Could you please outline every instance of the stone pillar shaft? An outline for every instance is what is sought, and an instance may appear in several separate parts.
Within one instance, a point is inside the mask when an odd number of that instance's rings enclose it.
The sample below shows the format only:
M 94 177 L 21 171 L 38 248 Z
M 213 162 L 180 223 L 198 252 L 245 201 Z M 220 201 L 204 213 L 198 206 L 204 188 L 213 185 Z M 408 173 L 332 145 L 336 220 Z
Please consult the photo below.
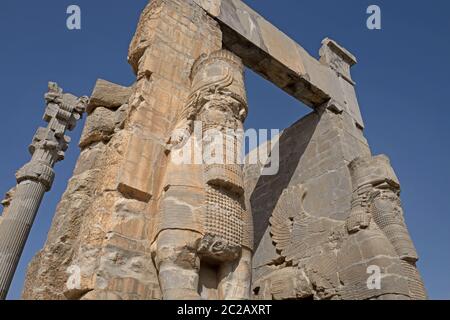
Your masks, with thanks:
M 66 94 L 54 83 L 49 83 L 49 91 L 45 96 L 47 104 L 44 116 L 44 120 L 49 123 L 47 127 L 38 129 L 29 148 L 33 158 L 19 170 L 16 174 L 18 184 L 13 194 L 7 211 L 3 216 L 0 223 L 0 300 L 5 299 L 34 221 L 45 192 L 49 191 L 53 182 L 54 176 L 53 166 L 59 161 L 64 159 L 64 152 L 67 148 L 70 140 L 65 134 L 66 130 L 72 130 L 84 111 L 87 98 L 83 97 L 79 99 L 70 94 Z
M 42 183 L 31 181 L 25 181 L 19 184 L 16 191 L 7 216 L 3 218 L 0 224 L 0 299 L 5 299 L 23 250 L 37 212 L 47 188 Z

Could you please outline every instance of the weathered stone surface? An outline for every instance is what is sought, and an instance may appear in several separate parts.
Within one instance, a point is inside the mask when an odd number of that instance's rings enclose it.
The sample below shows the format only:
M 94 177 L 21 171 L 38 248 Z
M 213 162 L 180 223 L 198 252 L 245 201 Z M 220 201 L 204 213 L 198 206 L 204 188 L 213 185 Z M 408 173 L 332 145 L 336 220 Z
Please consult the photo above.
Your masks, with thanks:
M 311 215 L 306 211 L 303 205 L 304 200 L 307 196 L 307 190 L 302 186 L 293 186 L 284 191 L 271 218 L 271 235 L 281 258 L 272 265 L 279 265 L 273 271 L 254 280 L 254 290 L 257 298 L 294 298 L 299 299 L 311 297 L 315 299 L 373 299 L 388 295 L 402 299 L 411 297 L 408 288 L 408 284 L 402 272 L 401 262 L 394 249 L 384 234 L 373 224 L 366 230 L 351 234 L 347 232 L 345 222 L 327 218 L 318 218 Z M 373 265 L 379 267 L 383 276 L 381 289 L 368 289 L 367 284 L 367 273 L 368 267 Z M 291 276 L 280 277 L 286 268 L 288 274 L 294 272 Z M 296 272 L 302 280 L 297 282 L 291 279 L 297 279 Z M 295 266 L 293 270 L 289 265 Z
M 388 157 L 383 156 L 357 158 L 348 165 L 351 173 L 354 189 L 353 203 L 351 216 L 358 218 L 362 217 L 363 221 L 369 221 L 369 219 L 364 219 L 364 215 L 369 216 L 383 233 L 390 243 L 396 254 L 401 261 L 401 274 L 408 279 L 408 296 L 414 299 L 426 299 L 427 295 L 421 278 L 416 266 L 418 255 L 409 234 L 404 218 L 400 198 L 400 185 L 397 177 L 391 166 Z M 363 224 L 361 228 L 365 228 Z
M 0 224 L 1 222 L 1 218 L 7 216 L 9 207 L 10 207 L 16 187 L 14 187 L 8 191 L 5 195 L 5 197 L 1 202 L 2 207 L 3 205 L 3 211 L 1 216 L 0 217 Z
M 345 220 L 350 209 L 352 189 L 351 178 L 346 165 L 357 156 L 370 155 L 370 151 L 366 141 L 361 132 L 350 118 L 344 113 L 337 114 L 326 109 L 321 112 L 314 112 L 301 119 L 281 133 L 278 143 L 280 156 L 279 171 L 277 175 L 271 176 L 260 176 L 260 165 L 246 165 L 245 189 L 253 212 L 255 224 L 255 241 L 257 245 L 266 231 L 268 220 L 282 191 L 289 186 L 303 184 L 309 191 L 309 197 L 305 201 L 305 206 L 311 214 Z M 253 157 L 251 153 L 247 158 Z M 260 148 L 266 148 L 263 144 Z
M 86 122 L 79 145 L 82 149 L 93 143 L 104 141 L 108 141 L 111 137 L 114 132 L 115 126 L 115 111 L 102 107 L 97 107 L 87 118 Z
M 256 299 L 267 300 L 289 300 L 308 299 L 314 296 L 309 280 L 303 272 L 297 268 L 293 267 L 287 267 L 280 269 L 276 269 L 270 273 L 270 276 L 266 277 L 262 277 L 257 280 L 257 284 L 254 286 L 253 291 Z
M 194 61 L 202 54 L 221 49 L 221 33 L 216 23 L 201 9 L 191 1 L 152 1 L 145 11 L 130 49 L 130 63 L 141 61 L 142 65 L 135 65 L 138 77 L 128 100 L 129 89 L 121 89 L 100 80 L 91 100 L 92 113 L 96 107 L 115 110 L 114 123 L 115 127 L 109 140 L 89 143 L 82 152 L 76 168 L 74 179 L 84 179 L 88 185 L 76 191 L 68 189 L 58 209 L 45 247 L 33 264 L 33 274 L 29 273 L 26 288 L 23 296 L 30 299 L 158 299 L 162 298 L 156 271 L 153 267 L 150 247 L 160 196 L 163 190 L 163 181 L 167 156 L 164 151 L 175 120 L 186 101 L 190 90 L 190 70 Z M 66 284 L 70 276 L 66 269 L 77 265 L 81 270 L 81 285 L 77 290 L 69 289 Z M 127 209 L 130 213 L 126 220 L 117 217 L 123 214 L 123 206 L 114 206 L 126 200 L 142 204 L 132 209 Z M 107 126 L 93 129 L 111 134 L 111 117 Z M 71 201 L 72 197 L 81 197 L 83 205 Z M 92 176 L 94 181 L 87 180 L 87 175 Z M 67 247 L 62 239 L 69 239 Z M 125 110 L 124 104 L 129 104 L 129 109 Z M 57 249 L 63 244 L 64 250 Z M 85 195 L 86 190 L 93 190 Z
M 81 151 L 79 158 L 74 169 L 73 176 L 76 176 L 90 170 L 96 169 L 100 169 L 102 167 L 104 159 L 104 153 L 107 149 L 107 144 L 102 142 L 98 142 L 93 144 Z
M 220 12 L 222 0 L 193 0 L 198 4 L 210 14 L 215 17 L 219 16 L 220 14 Z
M 89 104 L 87 110 L 88 113 L 90 113 L 97 107 L 102 107 L 114 109 L 118 108 L 123 105 L 127 103 L 132 93 L 132 88 L 121 86 L 102 79 L 98 79 L 96 83 L 95 87 L 90 98 Z
M 33 267 L 28 271 L 23 294 L 23 299 L 64 299 L 64 293 L 69 275 L 66 270 L 71 266 L 71 259 L 75 254 L 80 231 L 83 226 L 83 222 L 95 195 L 96 180 L 99 175 L 99 170 L 90 170 L 71 179 L 62 200 L 58 205 L 56 213 L 45 247 L 34 258 L 31 264 Z
M 280 151 L 280 172 L 275 176 L 260 176 L 260 165 L 246 165 L 245 187 L 255 222 L 255 240 L 257 247 L 253 261 L 253 284 L 254 298 L 259 299 L 295 298 L 296 294 L 292 289 L 292 281 L 278 285 L 285 269 L 292 264 L 300 269 L 313 285 L 310 292 L 313 299 L 422 299 L 426 297 L 420 277 L 415 268 L 417 258 L 402 218 L 394 218 L 391 213 L 400 211 L 398 207 L 372 200 L 376 209 L 370 217 L 357 206 L 368 185 L 384 185 L 399 190 L 398 180 L 385 157 L 372 157 L 366 141 L 359 128 L 349 115 L 328 104 L 319 112 L 308 115 L 283 132 L 278 140 Z M 366 285 L 367 268 L 372 265 L 380 267 L 383 277 L 383 290 L 369 290 Z M 390 196 L 386 194 L 385 199 L 392 199 L 394 205 L 399 203 L 393 192 Z M 404 265 L 405 257 L 413 263 Z M 299 283 L 298 291 L 305 291 Z M 309 298 L 299 294 L 297 298 Z M 385 223 L 394 223 L 387 228 Z M 373 198 L 365 196 L 364 201 Z M 298 213 L 305 212 L 303 216 Z
M 134 132 L 130 135 L 126 149 L 127 149 L 124 160 L 117 176 L 117 187 L 119 191 L 127 197 L 143 201 L 149 201 L 152 197 L 155 186 L 155 178 L 157 177 L 158 161 L 160 157 L 164 155 L 165 148 L 150 138 L 145 139 L 139 134 Z
M 242 149 L 242 140 L 236 135 L 227 136 L 229 131 L 235 132 L 242 129 L 242 124 L 247 114 L 247 105 L 243 77 L 243 65 L 239 58 L 224 49 L 201 56 L 193 65 L 191 74 L 192 84 L 191 93 L 185 106 L 181 112 L 168 144 L 171 160 L 175 151 L 186 146 L 191 146 L 190 141 L 185 142 L 179 133 L 187 130 L 189 135 L 194 135 L 194 123 L 202 123 L 200 143 L 204 150 L 218 145 L 223 151 L 219 162 L 196 165 L 190 164 L 177 165 L 169 163 L 159 217 L 155 230 L 154 254 L 164 299 L 200 299 L 200 297 L 218 299 L 248 299 L 250 295 L 252 235 L 251 218 L 245 207 L 242 168 L 237 162 L 236 151 Z M 189 263 L 185 262 L 186 250 L 180 248 L 188 248 Z M 181 181 L 180 176 L 192 178 L 186 182 Z M 231 142 L 231 147 L 226 147 L 227 137 Z M 168 239 L 168 233 L 172 236 L 172 240 Z
M 345 77 L 347 81 L 353 83 L 351 77 L 350 68 L 357 63 L 356 58 L 349 52 L 344 48 L 331 39 L 326 38 L 322 42 L 322 46 L 320 50 L 320 62 L 321 62 L 329 66 L 341 75 Z
M 72 177 L 59 205 L 45 246 L 30 263 L 23 295 L 27 299 L 277 299 L 423 299 L 427 296 L 416 265 L 418 257 L 406 227 L 399 199 L 400 184 L 386 157 L 373 157 L 363 133 L 364 126 L 350 72 L 357 59 L 333 40 L 324 39 L 319 61 L 239 0 L 154 0 L 144 9 L 129 49 L 128 60 L 137 76 L 136 83 L 129 89 L 99 79 L 91 97 L 89 115 L 80 143 L 82 150 Z M 246 165 L 244 170 L 238 164 L 178 164 L 174 161 L 183 138 L 178 129 L 192 133 L 193 121 L 201 121 L 200 145 L 208 150 L 219 141 L 232 140 L 232 147 L 226 145 L 222 150 L 236 159 L 242 143 L 240 136 L 224 134 L 229 129 L 241 129 L 248 111 L 243 74 L 244 65 L 251 68 L 315 110 L 259 148 L 280 148 L 279 171 L 274 175 L 261 175 L 263 163 Z M 382 290 L 367 287 L 368 267 L 376 265 L 381 271 Z M 46 182 L 43 168 L 35 166 L 22 171 L 21 177 Z M 37 142 L 48 137 L 40 132 Z M 57 114 L 51 108 L 47 117 Z
M 115 191 L 117 172 L 124 156 L 124 148 L 129 138 L 129 131 L 123 130 L 113 135 L 108 143 L 101 142 L 93 144 L 82 151 L 72 178 L 66 191 L 58 207 L 45 247 L 34 260 L 33 264 L 36 271 L 28 273 L 26 286 L 23 295 L 26 299 L 83 299 L 95 296 L 100 297 L 106 295 L 113 296 L 113 292 L 105 291 L 104 282 L 114 281 L 114 274 L 109 273 L 97 279 L 97 271 L 101 269 L 105 247 L 111 243 L 116 245 L 115 236 L 110 239 L 109 235 L 124 234 L 123 241 L 130 242 L 124 249 L 134 248 L 136 256 L 149 259 L 149 249 L 150 243 L 147 236 L 151 222 L 146 217 L 147 204 L 133 206 L 122 204 L 127 202 L 119 192 Z M 147 293 L 140 299 L 151 299 L 160 297 L 156 275 L 151 272 L 151 266 L 146 266 L 146 271 L 139 275 L 145 289 L 133 293 L 120 291 L 121 286 L 114 288 L 116 297 L 123 299 L 137 299 L 142 291 Z M 79 289 L 69 289 L 67 285 L 70 277 L 70 268 L 79 268 L 81 276 Z M 142 242 L 147 241 L 146 245 L 135 246 L 135 241 Z M 120 274 L 116 277 L 121 278 Z
M 143 200 L 158 197 L 161 192 L 167 159 L 165 152 L 166 145 L 178 113 L 188 97 L 190 88 L 190 70 L 194 62 L 201 54 L 220 49 L 221 34 L 216 23 L 191 1 L 153 1 L 144 11 L 138 26 L 138 30 L 130 46 L 129 61 L 136 70 L 138 80 L 130 101 L 131 112 L 127 121 L 129 128 L 135 132 L 128 144 L 124 163 L 118 173 L 117 183 L 120 190 L 126 195 Z

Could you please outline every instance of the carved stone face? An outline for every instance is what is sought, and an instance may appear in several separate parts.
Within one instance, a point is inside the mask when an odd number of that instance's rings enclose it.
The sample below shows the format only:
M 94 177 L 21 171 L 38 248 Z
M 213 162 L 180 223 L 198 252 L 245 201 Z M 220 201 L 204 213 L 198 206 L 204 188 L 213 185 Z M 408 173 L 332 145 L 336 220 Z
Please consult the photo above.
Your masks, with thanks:
M 220 111 L 224 113 L 231 113 L 225 117 L 230 117 L 240 121 L 244 121 L 247 113 L 247 101 L 244 80 L 244 68 L 241 60 L 231 52 L 224 50 L 220 50 L 209 55 L 202 55 L 194 64 L 191 75 L 192 81 L 192 90 L 200 95 L 199 105 L 195 107 L 200 113 L 203 109 Z
M 240 121 L 239 117 L 241 108 L 241 103 L 237 100 L 232 97 L 226 95 L 218 94 L 212 94 L 205 97 L 205 102 L 201 109 L 200 114 L 201 120 L 207 123 L 212 123 L 229 128 L 236 129 L 239 127 L 239 123 Z

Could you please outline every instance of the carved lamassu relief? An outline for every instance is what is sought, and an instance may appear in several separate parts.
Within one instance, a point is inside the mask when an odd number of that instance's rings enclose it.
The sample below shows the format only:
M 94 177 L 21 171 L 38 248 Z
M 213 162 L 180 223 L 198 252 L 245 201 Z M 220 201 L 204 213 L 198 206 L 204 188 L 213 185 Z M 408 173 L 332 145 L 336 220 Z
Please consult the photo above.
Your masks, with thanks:
M 345 233 L 344 222 L 326 218 L 318 218 L 305 211 L 303 204 L 308 193 L 305 187 L 299 185 L 290 187 L 284 190 L 270 219 L 270 232 L 272 240 L 275 244 L 279 258 L 275 260 L 266 274 L 255 281 L 253 285 L 254 299 L 273 299 L 277 300 L 294 299 L 338 299 L 339 280 L 337 266 L 337 257 L 336 252 L 340 249 Z
M 427 295 L 421 278 L 416 266 L 418 259 L 418 255 L 407 228 L 404 217 L 400 197 L 400 183 L 386 156 L 381 155 L 375 157 L 355 159 L 349 166 L 355 188 L 352 216 L 354 220 L 353 225 L 349 226 L 349 230 L 354 230 L 359 227 L 355 221 L 365 221 L 360 224 L 363 228 L 369 218 L 373 219 L 375 223 L 387 238 L 401 261 L 402 273 L 408 282 L 409 296 L 413 299 L 426 299 Z M 367 218 L 357 219 L 358 212 L 365 214 Z
M 208 55 L 203 55 L 194 64 L 191 75 L 192 83 L 192 92 L 168 143 L 169 157 L 197 138 L 193 143 L 196 152 L 200 152 L 201 164 L 190 163 L 176 164 L 169 162 L 159 220 L 156 225 L 154 253 L 164 297 L 168 299 L 176 298 L 239 299 L 249 299 L 251 271 L 251 253 L 253 245 L 252 222 L 251 217 L 245 206 L 241 156 L 243 133 L 243 125 L 247 112 L 247 103 L 244 84 L 244 72 L 241 60 L 228 51 L 221 50 Z M 189 270 L 186 274 L 186 263 L 184 263 L 186 286 L 171 288 L 170 280 L 166 279 L 168 264 L 173 271 L 180 267 L 179 262 L 184 254 L 175 248 L 189 248 Z M 165 257 L 162 252 L 168 247 L 173 249 L 171 257 Z M 179 181 L 182 175 L 189 177 L 189 181 Z M 201 137 L 194 137 L 197 126 Z M 178 237 L 172 233 L 186 233 Z M 188 294 L 183 296 L 178 293 L 183 291 Z M 165 236 L 170 232 L 172 237 Z
M 272 240 L 275 244 L 279 258 L 253 283 L 253 291 L 255 299 L 425 299 L 426 295 L 421 278 L 415 266 L 417 254 L 406 227 L 399 197 L 399 184 L 386 156 L 357 158 L 348 166 L 353 184 L 352 210 L 346 222 L 323 217 L 317 217 L 305 211 L 303 201 L 308 195 L 307 191 L 302 185 L 290 187 L 283 192 L 270 220 Z M 368 284 L 371 275 L 368 271 L 374 266 L 380 270 L 380 285 L 375 287 Z

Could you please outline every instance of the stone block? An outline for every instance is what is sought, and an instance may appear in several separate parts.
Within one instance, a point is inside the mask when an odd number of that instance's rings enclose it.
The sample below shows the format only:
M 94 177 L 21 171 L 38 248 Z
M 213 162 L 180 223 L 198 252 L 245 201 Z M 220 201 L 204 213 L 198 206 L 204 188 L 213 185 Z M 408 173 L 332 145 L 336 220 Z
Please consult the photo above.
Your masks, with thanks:
M 265 231 L 258 231 L 258 233 L 264 232 L 264 234 L 259 243 L 256 244 L 256 248 L 253 261 L 253 269 L 257 269 L 261 267 L 269 265 L 280 259 L 280 255 L 276 252 L 276 248 L 271 238 L 270 233 L 270 227 L 267 227 Z
M 146 138 L 136 133 L 132 133 L 129 140 L 124 160 L 117 174 L 116 182 L 117 188 L 121 193 L 127 197 L 141 201 L 148 202 L 152 197 L 156 184 L 162 173 L 162 167 L 159 167 L 159 158 L 164 155 L 165 149 L 164 147 L 150 138 Z
M 118 108 L 124 104 L 128 103 L 129 98 L 132 93 L 132 88 L 121 86 L 102 79 L 98 79 L 95 86 L 92 94 L 87 108 L 87 112 L 90 113 L 97 107 L 102 107 L 114 109 Z
M 171 229 L 190 230 L 200 232 L 203 230 L 203 218 L 205 214 L 205 190 L 201 189 L 182 186 L 172 186 L 163 195 L 160 207 L 160 211 L 157 217 L 155 232 L 157 233 L 162 230 Z
M 356 57 L 334 41 L 328 38 L 327 38 L 322 41 L 322 46 L 320 50 L 320 62 L 321 62 L 329 66 L 343 76 L 347 80 L 352 83 L 350 72 L 350 68 L 357 63 Z
M 212 15 L 216 17 L 220 14 L 220 10 L 221 0 L 193 0 L 205 10 Z
M 104 143 L 97 143 L 81 151 L 79 158 L 75 167 L 73 175 L 75 176 L 83 173 L 90 170 L 97 169 L 103 165 L 103 158 L 105 154 L 107 147 Z
M 116 126 L 116 118 L 115 111 L 104 107 L 97 107 L 88 115 L 85 126 L 83 130 L 79 145 L 82 149 L 94 143 L 102 141 L 105 142 L 109 141 L 113 133 Z

